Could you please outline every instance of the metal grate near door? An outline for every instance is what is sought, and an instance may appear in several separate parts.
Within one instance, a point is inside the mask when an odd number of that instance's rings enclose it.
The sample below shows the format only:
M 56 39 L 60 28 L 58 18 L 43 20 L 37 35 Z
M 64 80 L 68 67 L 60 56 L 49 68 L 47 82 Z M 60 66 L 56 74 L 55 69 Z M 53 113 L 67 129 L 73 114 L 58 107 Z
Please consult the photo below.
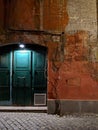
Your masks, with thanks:
M 34 105 L 39 105 L 37 106 L 46 105 L 46 94 L 42 93 L 35 93 L 34 96 Z

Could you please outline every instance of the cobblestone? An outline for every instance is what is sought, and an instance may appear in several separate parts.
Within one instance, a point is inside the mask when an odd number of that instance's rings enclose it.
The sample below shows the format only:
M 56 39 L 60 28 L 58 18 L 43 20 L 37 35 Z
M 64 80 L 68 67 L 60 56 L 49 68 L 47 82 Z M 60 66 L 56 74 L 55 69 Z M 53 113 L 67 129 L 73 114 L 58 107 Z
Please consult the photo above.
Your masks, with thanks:
M 66 115 L 61 117 L 57 115 L 53 115 L 45 113 L 37 113 L 19 112 L 0 112 L 0 130 L 98 130 L 98 114 L 80 114 Z

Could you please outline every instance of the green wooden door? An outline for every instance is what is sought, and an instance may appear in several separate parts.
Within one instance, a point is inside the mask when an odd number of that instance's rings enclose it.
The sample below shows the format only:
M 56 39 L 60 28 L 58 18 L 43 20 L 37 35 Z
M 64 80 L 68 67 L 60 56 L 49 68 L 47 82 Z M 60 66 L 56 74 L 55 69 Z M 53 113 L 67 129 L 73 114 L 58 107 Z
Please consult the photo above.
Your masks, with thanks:
M 46 73 L 46 53 L 42 51 L 35 51 L 33 52 L 32 61 L 32 78 L 33 76 L 32 81 L 32 89 L 34 94 L 37 93 L 46 93 L 47 92 L 47 88 Z
M 13 89 L 12 87 L 13 93 L 13 104 L 18 105 L 31 105 L 31 52 L 29 51 L 14 51 L 14 56 L 13 71 Z
M 37 93 L 45 93 L 47 92 L 46 77 L 46 56 L 45 52 L 39 51 L 22 51 L 16 50 L 18 51 L 14 51 L 13 69 L 13 85 L 12 89 L 13 95 L 13 104 L 16 105 L 33 105 L 34 101 L 34 94 Z
M 3 53 L 5 54 L 0 54 L 0 101 L 9 101 L 10 99 L 10 53 Z

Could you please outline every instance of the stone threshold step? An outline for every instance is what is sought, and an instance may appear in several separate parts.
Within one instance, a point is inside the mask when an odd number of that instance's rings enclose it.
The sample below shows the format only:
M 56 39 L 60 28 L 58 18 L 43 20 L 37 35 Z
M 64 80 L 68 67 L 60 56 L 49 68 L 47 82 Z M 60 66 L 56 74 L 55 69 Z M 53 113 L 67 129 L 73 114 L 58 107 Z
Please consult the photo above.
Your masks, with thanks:
M 22 106 L 17 107 L 19 106 L 0 106 L 0 112 L 45 112 L 46 114 L 47 110 L 47 107 L 36 107 Z

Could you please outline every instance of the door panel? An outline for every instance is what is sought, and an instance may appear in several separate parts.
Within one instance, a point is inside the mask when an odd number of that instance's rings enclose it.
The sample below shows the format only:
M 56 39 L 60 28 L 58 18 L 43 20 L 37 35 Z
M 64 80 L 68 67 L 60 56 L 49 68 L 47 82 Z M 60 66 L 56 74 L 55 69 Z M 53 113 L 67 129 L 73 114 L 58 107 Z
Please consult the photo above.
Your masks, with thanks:
M 1 54 L 0 57 L 0 101 L 9 101 L 10 99 L 10 53 L 4 53 L 6 54 Z
M 31 59 L 31 55 L 30 57 L 31 53 L 30 51 L 26 51 L 22 50 L 24 51 L 15 51 L 14 56 L 14 70 L 20 70 L 24 71 L 22 70 L 26 71 L 27 69 L 27 71 L 31 69 L 31 64 L 30 66 Z
M 30 105 L 31 103 L 31 69 L 30 71 L 31 67 L 31 52 L 29 51 L 15 51 L 14 54 L 14 63 L 13 67 L 14 65 L 13 76 L 13 104 L 20 105 Z
M 25 71 L 19 70 L 21 71 L 18 70 L 16 71 L 14 71 L 14 80 L 13 85 L 17 87 L 17 86 L 26 87 L 30 87 L 31 83 L 30 81 L 31 81 L 30 77 L 31 78 L 30 72 L 29 71 Z
M 46 60 L 45 53 L 40 51 L 41 52 L 36 52 L 38 51 L 34 52 L 33 53 L 33 61 L 32 59 L 33 62 L 32 67 L 33 65 L 32 69 L 33 68 L 32 72 L 33 70 L 32 74 L 33 72 L 33 82 L 32 86 L 34 91 L 34 93 L 46 93 L 47 89 L 46 91 L 47 87 L 46 89 Z
M 1 54 L 0 57 L 0 70 L 9 70 L 10 66 L 10 53 L 3 53 L 5 54 Z

